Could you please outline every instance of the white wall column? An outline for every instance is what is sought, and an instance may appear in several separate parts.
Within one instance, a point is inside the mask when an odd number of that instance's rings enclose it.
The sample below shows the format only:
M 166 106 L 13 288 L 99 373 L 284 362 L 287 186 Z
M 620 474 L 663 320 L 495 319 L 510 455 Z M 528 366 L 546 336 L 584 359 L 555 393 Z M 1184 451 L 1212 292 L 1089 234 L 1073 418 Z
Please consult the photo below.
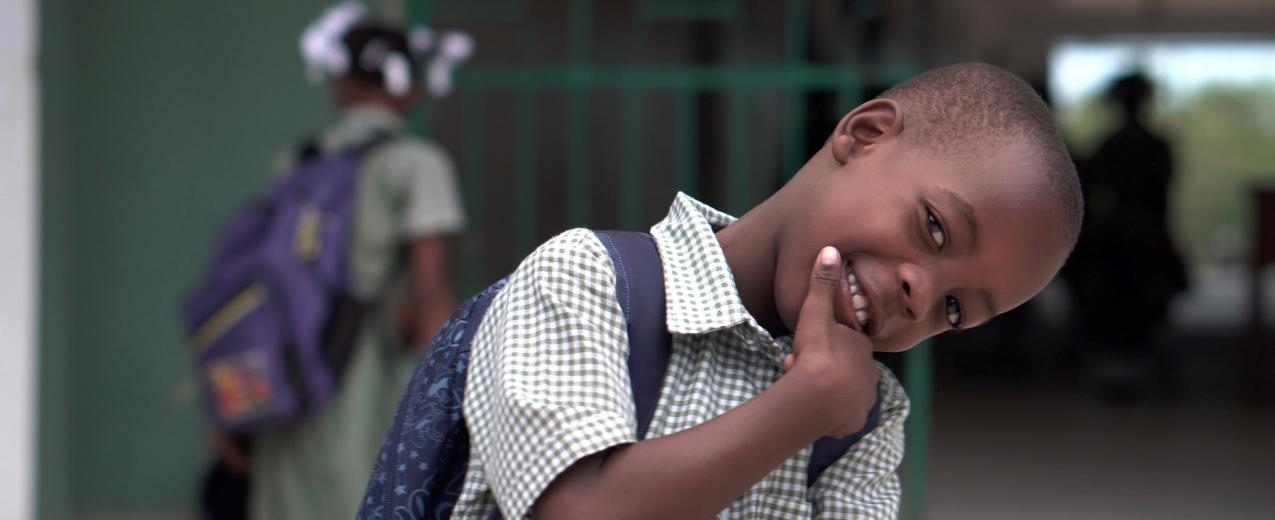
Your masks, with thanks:
M 33 435 L 36 421 L 35 402 L 37 323 L 36 309 L 38 285 L 38 191 L 36 14 L 34 0 L 0 0 L 0 518 L 29 519 L 32 515 L 35 450 Z

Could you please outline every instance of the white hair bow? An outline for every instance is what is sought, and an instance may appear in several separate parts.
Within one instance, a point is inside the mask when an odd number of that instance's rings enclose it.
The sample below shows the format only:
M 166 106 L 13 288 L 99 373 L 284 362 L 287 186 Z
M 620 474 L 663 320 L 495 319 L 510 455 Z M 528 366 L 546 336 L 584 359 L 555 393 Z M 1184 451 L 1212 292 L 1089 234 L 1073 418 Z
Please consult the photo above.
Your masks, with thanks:
M 351 0 L 332 6 L 307 27 L 300 39 L 300 49 L 306 64 L 307 74 L 311 81 L 317 83 L 329 77 L 338 77 L 348 73 L 352 65 L 342 39 L 349 30 L 367 16 L 367 9 L 359 2 Z M 439 35 L 427 27 L 417 26 L 407 33 L 409 51 L 418 63 L 429 56 L 427 68 L 427 86 L 431 96 L 442 97 L 451 91 L 453 70 L 473 54 L 475 46 L 472 36 L 460 31 L 448 31 Z M 364 70 L 381 69 L 386 91 L 394 96 L 403 96 L 409 92 L 413 81 L 409 57 L 372 43 L 362 49 L 357 57 L 359 67 Z
M 360 2 L 346 1 L 330 8 L 321 16 L 307 27 L 301 36 L 299 44 L 310 80 L 317 83 L 328 77 L 344 75 L 349 71 L 350 65 L 342 40 L 345 33 L 366 16 L 367 10 Z
M 427 76 L 428 87 L 431 94 L 437 97 L 441 97 L 449 92 L 452 86 L 452 72 L 458 64 L 466 60 L 473 54 L 475 45 L 472 37 L 466 33 L 456 31 L 444 33 L 439 40 L 438 47 L 428 67 Z

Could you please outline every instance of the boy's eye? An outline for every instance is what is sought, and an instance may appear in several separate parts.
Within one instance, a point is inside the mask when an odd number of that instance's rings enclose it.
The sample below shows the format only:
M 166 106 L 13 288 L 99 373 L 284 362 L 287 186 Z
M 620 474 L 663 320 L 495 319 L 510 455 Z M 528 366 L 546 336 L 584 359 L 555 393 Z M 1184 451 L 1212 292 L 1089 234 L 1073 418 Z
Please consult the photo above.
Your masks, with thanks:
M 955 329 L 960 327 L 963 321 L 962 311 L 959 301 L 951 296 L 946 296 L 946 309 L 947 319 L 950 326 Z
M 946 242 L 946 233 L 939 221 L 932 211 L 927 208 L 926 211 L 926 221 L 930 235 L 939 249 L 942 249 Z

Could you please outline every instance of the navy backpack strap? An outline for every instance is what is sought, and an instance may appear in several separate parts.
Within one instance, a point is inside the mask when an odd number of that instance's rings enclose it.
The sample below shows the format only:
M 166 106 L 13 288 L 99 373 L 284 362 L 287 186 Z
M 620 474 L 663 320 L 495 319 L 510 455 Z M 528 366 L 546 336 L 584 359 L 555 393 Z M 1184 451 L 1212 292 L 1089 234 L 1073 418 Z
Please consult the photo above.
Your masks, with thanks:
M 881 404 L 879 394 L 869 414 L 864 427 L 860 430 L 847 436 L 839 438 L 829 437 L 824 437 L 814 442 L 810 463 L 808 467 L 808 485 L 813 485 L 821 473 L 847 452 L 849 448 L 868 433 L 879 425 Z
M 616 272 L 616 294 L 626 319 L 629 342 L 628 366 L 634 398 L 637 423 L 637 439 L 644 439 L 659 399 L 671 352 L 671 336 L 667 329 L 663 270 L 655 240 L 647 233 L 623 231 L 594 231 L 611 256 Z

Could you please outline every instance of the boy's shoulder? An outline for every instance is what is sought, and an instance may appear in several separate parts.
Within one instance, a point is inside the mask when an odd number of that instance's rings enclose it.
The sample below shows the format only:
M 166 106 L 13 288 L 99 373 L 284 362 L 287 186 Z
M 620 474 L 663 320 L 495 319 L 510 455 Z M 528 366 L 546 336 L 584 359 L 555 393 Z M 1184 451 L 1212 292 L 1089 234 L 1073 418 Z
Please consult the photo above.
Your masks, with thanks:
M 516 286 L 528 284 L 536 286 L 538 291 L 546 291 L 543 296 L 577 300 L 589 293 L 604 291 L 613 294 L 615 269 L 606 248 L 592 230 L 585 228 L 575 228 L 563 232 L 544 242 L 522 260 L 510 277 L 510 283 Z
M 878 362 L 877 366 L 879 375 L 878 394 L 881 405 L 882 422 L 891 421 L 901 421 L 905 420 L 910 410 L 910 401 L 901 383 L 889 368 Z
M 562 232 L 539 245 L 533 252 L 526 257 L 520 266 L 519 271 L 529 266 L 544 267 L 585 268 L 592 268 L 597 261 L 605 258 L 607 266 L 611 264 L 607 250 L 593 230 L 586 228 L 574 228 Z M 556 263 L 565 263 L 565 266 L 557 266 Z

